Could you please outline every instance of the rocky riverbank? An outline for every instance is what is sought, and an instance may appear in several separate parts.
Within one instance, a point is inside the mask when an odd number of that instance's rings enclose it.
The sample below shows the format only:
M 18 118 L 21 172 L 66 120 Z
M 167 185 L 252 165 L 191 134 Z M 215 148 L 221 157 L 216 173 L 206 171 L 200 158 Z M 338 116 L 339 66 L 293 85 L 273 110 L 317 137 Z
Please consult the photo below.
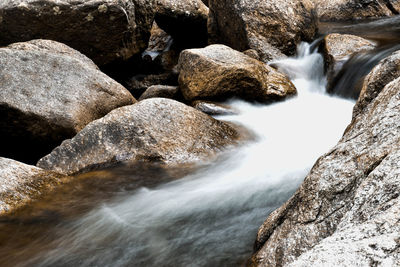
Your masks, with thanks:
M 349 23 L 399 15 L 400 1 L 322 0 L 263 1 L 201 0 L 76 0 L 5 0 L 0 3 L 0 158 L 0 215 L 11 212 L 80 173 L 124 163 L 157 162 L 169 166 L 213 160 L 221 151 L 243 144 L 252 135 L 242 127 L 213 118 L 209 115 L 234 114 L 238 111 L 220 103 L 234 97 L 259 104 L 266 105 L 296 96 L 297 90 L 287 74 L 268 64 L 295 54 L 297 45 L 304 41 L 311 42 L 318 37 L 318 28 L 321 22 Z M 274 266 L 291 265 L 295 266 L 346 265 L 400 264 L 398 183 L 399 177 L 399 115 L 400 69 L 399 52 L 394 50 L 384 55 L 377 65 L 350 88 L 345 88 L 347 95 L 357 98 L 352 121 L 338 144 L 328 153 L 320 158 L 293 197 L 269 216 L 258 232 L 254 254 L 248 265 Z M 317 44 L 324 57 L 329 91 L 336 93 L 338 78 L 344 65 L 357 54 L 372 53 L 388 43 L 378 38 L 372 39 L 331 31 Z

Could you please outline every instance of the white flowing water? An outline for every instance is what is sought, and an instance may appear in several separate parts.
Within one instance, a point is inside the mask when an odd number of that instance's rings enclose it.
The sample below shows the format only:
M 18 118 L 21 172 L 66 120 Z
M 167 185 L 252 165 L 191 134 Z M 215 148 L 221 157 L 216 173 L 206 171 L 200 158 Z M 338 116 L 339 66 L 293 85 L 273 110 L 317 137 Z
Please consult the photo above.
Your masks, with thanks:
M 257 140 L 227 152 L 216 161 L 208 164 L 195 173 L 181 179 L 151 189 L 142 188 L 125 196 L 102 205 L 76 221 L 70 222 L 66 234 L 56 241 L 53 249 L 35 257 L 30 263 L 42 266 L 234 266 L 243 265 L 250 256 L 258 228 L 270 213 L 290 197 L 303 180 L 315 161 L 337 143 L 351 119 L 351 113 L 354 102 L 326 95 L 323 73 L 323 61 L 321 55 L 311 51 L 309 44 L 301 44 L 297 57 L 272 63 L 277 67 L 288 74 L 298 90 L 298 96 L 273 105 L 257 105 L 239 101 L 231 101 L 231 105 L 240 111 L 240 115 L 225 116 L 219 118 L 241 124 L 253 132 Z

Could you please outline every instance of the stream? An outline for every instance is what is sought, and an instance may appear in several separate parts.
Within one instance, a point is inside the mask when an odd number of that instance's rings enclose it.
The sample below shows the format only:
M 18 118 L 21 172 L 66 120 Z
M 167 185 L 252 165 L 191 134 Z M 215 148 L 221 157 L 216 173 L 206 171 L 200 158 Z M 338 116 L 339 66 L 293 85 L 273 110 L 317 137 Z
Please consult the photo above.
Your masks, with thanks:
M 194 165 L 171 167 L 155 164 L 129 164 L 77 176 L 73 181 L 12 215 L 0 217 L 0 254 L 3 266 L 204 266 L 243 266 L 251 255 L 258 228 L 272 211 L 284 203 L 297 189 L 317 159 L 337 143 L 351 120 L 354 101 L 326 94 L 323 57 L 315 50 L 318 45 L 303 43 L 298 47 L 297 56 L 271 63 L 288 75 L 298 90 L 298 95 L 283 102 L 269 105 L 253 104 L 231 99 L 228 104 L 239 111 L 239 115 L 221 116 L 217 118 L 242 125 L 252 132 L 255 137 L 251 142 L 225 152 L 216 159 Z

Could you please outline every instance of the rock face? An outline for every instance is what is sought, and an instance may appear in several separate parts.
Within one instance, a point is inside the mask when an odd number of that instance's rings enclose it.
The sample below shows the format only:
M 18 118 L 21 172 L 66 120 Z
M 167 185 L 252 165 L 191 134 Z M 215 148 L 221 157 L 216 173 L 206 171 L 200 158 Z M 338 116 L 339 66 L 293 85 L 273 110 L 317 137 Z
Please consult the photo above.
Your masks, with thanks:
M 179 79 L 179 85 L 185 99 L 189 101 L 198 100 L 221 100 L 233 97 L 240 97 L 249 101 L 267 102 L 279 100 L 296 93 L 294 85 L 289 81 L 287 77 L 261 62 L 247 56 L 224 45 L 211 45 L 202 49 L 194 49 L 184 50 L 180 56 L 178 65 L 180 70 Z
M 316 12 L 320 21 L 347 21 L 361 19 L 377 18 L 382 17 L 391 16 L 399 14 L 400 8 L 400 1 L 396 0 L 327 0 L 315 0 Z
M 88 123 L 103 116 L 117 107 L 131 104 L 136 101 L 125 88 L 98 70 L 95 64 L 83 55 L 65 45 L 52 41 L 38 40 L 25 43 L 17 43 L 0 49 L 0 113 L 1 155 L 33 163 L 38 159 L 49 152 L 63 140 L 72 137 Z M 15 149 L 21 146 L 25 149 Z
M 157 85 L 153 85 L 155 86 L 151 86 L 143 93 L 139 99 L 139 101 L 150 98 L 160 97 L 165 98 L 175 99 L 179 98 L 180 94 L 179 88 L 177 86 Z
M 365 78 L 359 98 L 354 108 L 353 117 L 358 116 L 365 108 L 382 90 L 385 86 L 387 84 L 400 76 L 400 51 L 397 51 L 390 56 L 384 59 L 376 66 L 374 68 L 366 78 Z
M 400 227 L 399 223 L 400 217 L 400 168 L 399 164 L 400 154 L 400 77 L 385 86 L 375 99 L 371 101 L 351 123 L 340 142 L 328 153 L 319 159 L 294 196 L 281 207 L 272 213 L 259 230 L 255 247 L 257 251 L 252 258 L 252 265 L 269 266 L 282 266 L 290 263 L 294 266 L 345 266 L 364 265 L 375 266 L 380 265 L 395 266 L 400 264 Z
M 223 147 L 234 143 L 239 137 L 238 132 L 228 124 L 216 120 L 203 113 L 176 101 L 162 98 L 153 98 L 141 101 L 133 105 L 124 107 L 114 110 L 104 117 L 91 123 L 72 139 L 65 141 L 50 154 L 40 160 L 38 166 L 45 169 L 54 170 L 61 173 L 70 174 L 84 171 L 95 167 L 108 165 L 127 160 L 144 160 L 159 161 L 167 163 L 184 163 L 206 158 Z
M 324 57 L 327 76 L 328 86 L 327 84 L 328 91 L 332 84 L 334 79 L 350 56 L 356 53 L 361 52 L 372 50 L 377 47 L 375 43 L 360 37 L 352 35 L 344 34 L 328 34 L 324 39 L 322 43 L 322 50 Z
M 28 165 L 9 159 L 0 157 L 0 215 L 7 213 L 25 204 L 41 194 L 45 190 L 61 182 L 62 182 L 62 176 L 54 172 L 46 171 L 36 167 Z
M 278 0 L 262 1 L 244 0 L 240 1 L 232 0 L 210 0 L 209 5 L 210 9 L 208 25 L 209 29 L 210 39 L 211 43 L 223 43 L 237 50 L 242 51 L 252 48 L 261 53 L 265 50 L 265 46 L 272 47 L 265 44 L 268 43 L 286 54 L 295 54 L 296 46 L 301 40 L 311 40 L 316 32 L 316 21 L 313 12 L 313 3 L 309 0 L 300 0 L 284 1 Z
M 187 47 L 200 47 L 207 44 L 207 31 L 208 7 L 200 0 L 156 0 L 157 4 L 157 9 L 155 19 L 159 26 L 173 37 L 175 41 Z
M 1 0 L 0 5 L 0 47 L 16 42 L 28 41 L 36 38 L 55 40 L 66 44 L 90 57 L 97 65 L 102 65 L 118 59 L 126 59 L 143 51 L 147 46 L 154 14 L 153 0 L 78 0 L 74 1 L 68 0 Z

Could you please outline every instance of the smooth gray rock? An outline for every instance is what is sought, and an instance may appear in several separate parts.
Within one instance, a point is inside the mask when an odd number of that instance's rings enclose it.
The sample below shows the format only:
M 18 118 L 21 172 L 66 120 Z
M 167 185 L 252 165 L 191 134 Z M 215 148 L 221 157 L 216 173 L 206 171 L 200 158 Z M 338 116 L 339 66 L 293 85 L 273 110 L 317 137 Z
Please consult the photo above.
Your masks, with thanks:
M 280 100 L 297 93 L 294 86 L 286 76 L 263 63 L 224 45 L 211 45 L 205 48 L 184 50 L 180 55 L 178 66 L 180 71 L 179 78 L 179 86 L 185 99 L 189 101 L 202 100 L 218 101 L 234 97 L 242 98 L 250 101 L 269 102 Z
M 271 46 L 276 48 L 285 54 L 294 54 L 296 50 L 296 46 L 301 40 L 311 41 L 316 33 L 316 20 L 313 13 L 314 3 L 310 0 L 293 0 L 289 1 L 275 0 L 264 1 L 244 0 L 239 1 L 235 0 L 209 0 L 209 11 L 208 29 L 211 43 L 220 43 L 225 44 L 237 50 L 242 51 L 249 49 L 255 49 L 261 54 L 266 50 L 265 46 Z
M 120 59 L 126 59 L 143 51 L 147 46 L 154 15 L 154 0 L 31 0 L 1 0 L 0 5 L 0 46 L 5 46 L 12 43 L 27 41 L 40 38 L 54 40 L 64 43 L 81 52 L 93 60 L 96 64 L 101 65 Z
M 399 264 L 400 230 L 398 222 L 400 221 L 399 202 L 400 167 L 399 163 L 400 151 L 400 77 L 386 86 L 363 110 L 350 124 L 340 142 L 328 153 L 320 158 L 293 197 L 270 215 L 259 230 L 255 247 L 257 252 L 252 256 L 251 266 L 274 266 L 279 265 L 306 266 L 354 266 L 354 263 L 372 266 L 388 264 L 392 266 Z
M 109 165 L 124 161 L 135 161 L 139 160 L 152 161 L 158 161 L 170 164 L 194 162 L 200 160 L 207 159 L 216 152 L 229 145 L 235 144 L 240 137 L 235 128 L 223 122 L 218 121 L 203 113 L 176 101 L 162 98 L 151 98 L 139 102 L 135 104 L 114 110 L 104 117 L 89 124 L 73 138 L 65 141 L 48 155 L 41 159 L 37 165 L 42 168 L 56 171 L 65 174 L 71 174 Z
M 200 111 L 209 115 L 214 115 L 212 116 L 221 115 L 237 115 L 239 112 L 230 106 L 229 105 L 206 101 L 194 101 L 192 104 L 193 107 Z
M 41 157 L 48 153 L 63 140 L 72 137 L 90 122 L 103 116 L 115 108 L 131 104 L 136 101 L 124 87 L 99 71 L 95 64 L 85 56 L 61 43 L 45 40 L 36 40 L 25 43 L 17 43 L 5 48 L 0 48 L 0 118 L 0 133 L 1 156 L 9 157 L 34 163 Z
M 40 196 L 45 190 L 48 190 L 63 181 L 63 177 L 60 174 L 50 171 L 43 170 L 34 166 L 24 164 L 20 162 L 5 158 L 0 157 L 0 215 L 8 213 Z

